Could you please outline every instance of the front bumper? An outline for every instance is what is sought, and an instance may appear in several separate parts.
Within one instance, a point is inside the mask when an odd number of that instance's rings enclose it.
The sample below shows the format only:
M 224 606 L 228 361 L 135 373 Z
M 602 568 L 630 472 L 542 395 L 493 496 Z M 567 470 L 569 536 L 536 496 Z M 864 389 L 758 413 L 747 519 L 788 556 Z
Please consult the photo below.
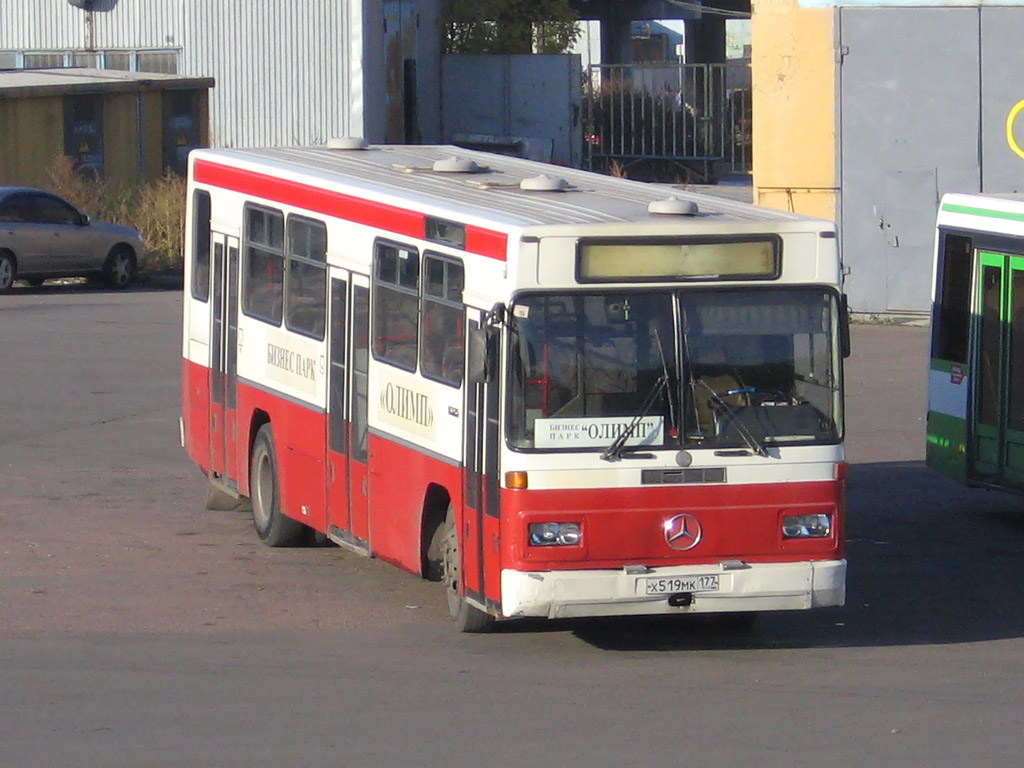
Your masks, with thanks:
M 575 618 L 586 617 L 795 610 L 844 605 L 845 599 L 846 560 L 788 562 L 786 563 L 724 563 L 644 569 L 642 573 L 636 568 L 531 572 L 502 570 L 502 615 L 509 618 L 521 617 Z M 650 596 L 645 594 L 641 578 L 684 576 L 719 574 L 719 590 L 712 592 L 693 592 L 689 605 L 670 605 L 668 595 Z

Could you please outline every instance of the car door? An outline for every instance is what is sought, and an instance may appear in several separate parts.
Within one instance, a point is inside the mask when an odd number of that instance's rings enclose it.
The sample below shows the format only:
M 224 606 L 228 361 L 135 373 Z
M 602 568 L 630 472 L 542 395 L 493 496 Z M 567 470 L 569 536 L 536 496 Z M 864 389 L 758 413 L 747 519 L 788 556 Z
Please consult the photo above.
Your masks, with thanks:
M 75 208 L 65 201 L 55 196 L 44 193 L 34 193 L 32 197 L 32 206 L 39 221 L 50 227 L 51 234 L 49 260 L 50 258 L 50 274 L 73 274 L 101 268 L 106 255 L 105 251 L 97 240 L 97 233 L 90 228 L 85 217 Z
M 45 274 L 52 271 L 51 247 L 55 234 L 54 227 L 41 219 L 41 213 L 34 201 L 36 196 L 32 193 L 26 192 L 9 195 L 0 204 L 0 245 L 12 251 L 17 261 L 18 273 L 22 275 Z

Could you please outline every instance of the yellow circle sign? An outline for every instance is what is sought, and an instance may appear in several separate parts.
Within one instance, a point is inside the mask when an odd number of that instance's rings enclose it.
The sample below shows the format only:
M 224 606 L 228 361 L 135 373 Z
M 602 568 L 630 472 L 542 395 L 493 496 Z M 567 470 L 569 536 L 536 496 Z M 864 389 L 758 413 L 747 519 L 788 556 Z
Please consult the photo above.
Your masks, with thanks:
M 1013 132 L 1014 124 L 1018 115 L 1024 108 L 1024 100 L 1021 100 L 1012 108 L 1007 117 L 1006 122 L 1006 140 L 1011 150 L 1020 157 L 1024 159 L 1024 151 L 1016 141 Z

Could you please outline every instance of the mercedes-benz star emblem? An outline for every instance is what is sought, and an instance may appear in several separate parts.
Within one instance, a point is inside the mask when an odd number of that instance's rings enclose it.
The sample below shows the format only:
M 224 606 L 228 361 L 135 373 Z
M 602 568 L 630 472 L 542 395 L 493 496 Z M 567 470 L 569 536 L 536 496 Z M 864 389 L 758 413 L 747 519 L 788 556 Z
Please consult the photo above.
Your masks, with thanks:
M 702 535 L 702 528 L 697 518 L 689 514 L 680 514 L 669 519 L 663 524 L 666 541 L 671 548 L 681 551 L 686 551 L 692 549 L 700 542 Z

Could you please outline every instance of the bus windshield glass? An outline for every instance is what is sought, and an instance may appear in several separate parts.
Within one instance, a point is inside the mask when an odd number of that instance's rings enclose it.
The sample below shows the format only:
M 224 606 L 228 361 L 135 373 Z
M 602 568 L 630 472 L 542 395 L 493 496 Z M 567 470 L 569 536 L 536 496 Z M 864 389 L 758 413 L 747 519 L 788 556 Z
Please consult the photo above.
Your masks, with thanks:
M 511 447 L 521 450 L 576 450 L 607 451 L 617 440 L 624 452 L 676 447 L 738 448 L 764 454 L 772 445 L 837 442 L 842 434 L 837 294 L 822 288 L 753 289 L 746 287 L 700 291 L 660 291 L 554 294 L 535 294 L 518 298 L 510 310 L 510 386 L 508 432 Z

